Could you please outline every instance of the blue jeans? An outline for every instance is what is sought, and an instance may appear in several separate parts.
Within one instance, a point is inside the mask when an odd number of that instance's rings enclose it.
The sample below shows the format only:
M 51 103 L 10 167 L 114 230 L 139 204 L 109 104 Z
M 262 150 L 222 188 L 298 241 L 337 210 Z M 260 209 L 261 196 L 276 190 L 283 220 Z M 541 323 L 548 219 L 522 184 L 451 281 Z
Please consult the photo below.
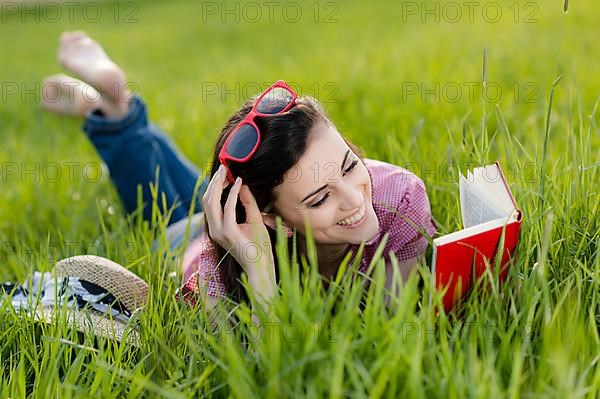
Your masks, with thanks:
M 106 118 L 99 110 L 95 110 L 86 117 L 83 129 L 109 169 L 111 179 L 121 199 L 127 213 L 132 213 L 138 208 L 137 195 L 137 186 L 141 185 L 143 207 L 142 216 L 145 220 L 150 220 L 152 211 L 152 199 L 150 183 L 158 183 L 158 206 L 162 213 L 174 207 L 169 223 L 169 230 L 174 230 L 186 223 L 192 203 L 194 189 L 200 176 L 198 169 L 177 150 L 174 145 L 158 127 L 148 121 L 145 103 L 136 95 L 130 104 L 130 109 L 126 115 L 118 119 Z M 195 212 L 202 212 L 201 200 L 210 180 L 206 176 L 201 183 L 196 197 Z M 162 198 L 163 194 L 166 199 L 166 209 L 163 209 Z M 200 218 L 194 217 L 194 225 L 200 222 Z M 191 235 L 196 237 L 199 232 L 194 230 Z M 172 241 L 172 246 L 179 244 Z M 156 178 L 158 168 L 158 181 Z

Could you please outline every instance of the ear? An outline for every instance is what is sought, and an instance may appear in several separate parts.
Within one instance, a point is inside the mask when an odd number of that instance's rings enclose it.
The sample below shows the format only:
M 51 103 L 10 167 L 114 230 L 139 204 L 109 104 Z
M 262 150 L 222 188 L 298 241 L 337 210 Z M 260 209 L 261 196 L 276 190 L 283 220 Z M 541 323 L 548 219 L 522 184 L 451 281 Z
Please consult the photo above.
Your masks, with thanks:
M 276 215 L 271 213 L 261 212 L 263 219 L 264 224 L 270 227 L 274 230 L 276 231 Z M 293 236 L 293 230 L 283 222 L 282 225 L 283 228 L 287 237 L 289 238 Z
M 264 224 L 270 227 L 274 230 L 276 230 L 276 224 L 275 219 L 276 215 L 272 213 L 261 212 L 262 217 Z

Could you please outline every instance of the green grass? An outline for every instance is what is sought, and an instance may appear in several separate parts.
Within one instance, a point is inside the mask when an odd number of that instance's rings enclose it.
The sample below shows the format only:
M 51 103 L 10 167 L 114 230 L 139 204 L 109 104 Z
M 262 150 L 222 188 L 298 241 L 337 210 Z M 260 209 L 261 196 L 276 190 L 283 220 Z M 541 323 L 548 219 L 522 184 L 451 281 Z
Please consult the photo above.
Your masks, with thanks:
M 599 184 L 598 73 L 597 19 L 600 3 L 589 0 L 572 2 L 566 15 L 561 2 L 500 2 L 504 17 L 497 23 L 486 23 L 478 7 L 471 24 L 466 15 L 457 23 L 403 16 L 400 2 L 338 2 L 337 23 L 323 23 L 327 2 L 318 3 L 321 13 L 316 24 L 310 2 L 302 3 L 302 21 L 290 24 L 277 11 L 271 24 L 265 15 L 258 23 L 221 22 L 218 16 L 202 21 L 202 6 L 191 1 L 140 1 L 135 23 L 114 23 L 114 3 L 105 3 L 104 18 L 95 24 L 84 21 L 78 7 L 71 23 L 66 16 L 56 22 L 21 22 L 20 15 L 0 15 L 2 96 L 1 107 L 0 280 L 23 280 L 31 270 L 50 270 L 56 259 L 89 252 L 117 260 L 151 284 L 150 303 L 141 317 L 141 347 L 137 349 L 80 336 L 66 325 L 42 325 L 0 310 L 0 397 L 313 397 L 317 396 L 426 397 L 598 397 L 600 389 L 600 326 Z M 260 336 L 248 329 L 249 308 L 237 307 L 238 327 L 213 337 L 204 331 L 207 322 L 199 310 L 186 308 L 172 299 L 177 285 L 167 274 L 178 266 L 164 255 L 164 223 L 147 226 L 126 219 L 105 170 L 99 178 L 87 175 L 100 166 L 97 154 L 80 130 L 80 122 L 43 113 L 33 93 L 21 98 L 22 86 L 35 93 L 44 76 L 61 71 L 55 60 L 58 35 L 65 29 L 87 30 L 128 73 L 129 80 L 147 102 L 152 120 L 165 129 L 189 158 L 199 165 L 208 163 L 218 130 L 247 94 L 240 90 L 223 98 L 204 91 L 216 84 L 235 91 L 236 83 L 249 95 L 279 78 L 298 83 L 301 93 L 320 97 L 339 130 L 364 149 L 368 157 L 408 167 L 424 179 L 441 234 L 460 229 L 456 165 L 463 169 L 499 159 L 524 215 L 518 259 L 506 284 L 499 287 L 491 275 L 492 292 L 470 298 L 461 321 L 441 313 L 436 319 L 427 282 L 421 294 L 414 279 L 409 281 L 389 310 L 383 306 L 381 284 L 371 284 L 364 313 L 356 312 L 362 292 L 346 275 L 326 292 L 319 290 L 313 267 L 303 290 L 292 272 L 285 274 L 274 306 L 279 322 Z M 499 85 L 504 92 L 496 102 L 482 100 L 482 48 L 487 48 L 487 86 Z M 405 89 L 423 84 L 431 90 L 438 81 L 441 88 L 463 87 L 462 95 L 408 95 Z M 536 3 L 535 23 L 523 23 Z M 54 163 L 64 172 L 60 179 L 50 174 Z M 158 252 L 150 251 L 154 234 L 161 244 Z M 10 84 L 19 86 L 18 95 L 6 94 Z M 467 92 L 470 84 L 478 84 L 471 99 Z M 514 3 L 520 9 L 518 24 L 514 20 Z M 381 263 L 374 276 L 382 283 Z M 289 262 L 291 271 L 305 263 Z M 426 267 L 420 271 L 428 282 Z

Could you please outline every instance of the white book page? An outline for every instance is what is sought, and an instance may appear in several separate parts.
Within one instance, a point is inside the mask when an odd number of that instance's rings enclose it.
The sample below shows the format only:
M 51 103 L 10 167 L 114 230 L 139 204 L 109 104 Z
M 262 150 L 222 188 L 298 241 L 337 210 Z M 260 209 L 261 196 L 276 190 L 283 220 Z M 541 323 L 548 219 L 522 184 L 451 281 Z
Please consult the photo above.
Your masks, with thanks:
M 497 207 L 495 203 L 490 200 L 482 191 L 478 189 L 476 185 L 471 183 L 461 174 L 459 177 L 459 191 L 463 228 L 467 228 L 507 216 L 502 210 Z M 469 171 L 469 178 L 472 179 L 472 176 Z
M 472 175 L 472 180 L 468 180 L 472 185 L 477 187 L 487 198 L 495 208 L 499 208 L 501 211 L 503 216 L 508 215 L 515 209 L 515 206 L 504 182 L 501 172 L 497 164 L 493 164 L 480 167 L 474 169 Z

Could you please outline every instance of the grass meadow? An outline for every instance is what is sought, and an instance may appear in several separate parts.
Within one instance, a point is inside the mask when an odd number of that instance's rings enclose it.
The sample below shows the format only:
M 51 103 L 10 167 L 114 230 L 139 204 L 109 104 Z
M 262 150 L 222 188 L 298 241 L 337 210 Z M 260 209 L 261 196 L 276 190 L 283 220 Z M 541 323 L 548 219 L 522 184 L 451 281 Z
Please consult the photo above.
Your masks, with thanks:
M 140 318 L 140 348 L 79 334 L 64 323 L 45 326 L 10 310 L 6 300 L 0 306 L 0 398 L 191 397 L 440 397 L 552 397 L 597 398 L 600 393 L 600 168 L 598 15 L 600 3 L 592 0 L 571 1 L 565 14 L 563 1 L 429 2 L 354 1 L 212 2 L 147 0 L 138 2 L 81 2 L 76 4 L 0 2 L 0 75 L 2 82 L 0 113 L 0 280 L 23 281 L 32 270 L 51 270 L 56 260 L 77 254 L 96 254 L 115 260 L 150 282 L 150 301 Z M 429 268 L 418 270 L 425 282 L 421 292 L 416 278 L 410 278 L 388 310 L 382 302 L 383 262 L 378 260 L 363 312 L 357 310 L 362 293 L 347 273 L 324 291 L 309 259 L 283 259 L 281 289 L 273 304 L 277 319 L 261 330 L 250 328 L 248 306 L 233 307 L 239 323 L 212 336 L 200 309 L 183 306 L 173 298 L 179 281 L 168 274 L 178 267 L 165 242 L 165 218 L 157 216 L 150 225 L 125 216 L 105 168 L 80 128 L 83 121 L 47 114 L 39 106 L 41 83 L 45 75 L 62 72 L 55 55 L 61 31 L 81 29 L 90 33 L 127 72 L 129 87 L 144 97 L 152 120 L 169 134 L 187 157 L 206 170 L 219 129 L 245 98 L 284 78 L 301 93 L 320 98 L 339 131 L 364 150 L 366 156 L 409 168 L 424 180 L 440 235 L 461 229 L 458 192 L 458 171 L 499 160 L 524 216 L 517 259 L 504 286 L 489 274 L 490 291 L 469 297 L 463 318 L 436 312 L 439 296 L 430 304 Z M 305 267 L 303 289 L 293 271 Z M 151 251 L 154 238 L 159 250 Z

